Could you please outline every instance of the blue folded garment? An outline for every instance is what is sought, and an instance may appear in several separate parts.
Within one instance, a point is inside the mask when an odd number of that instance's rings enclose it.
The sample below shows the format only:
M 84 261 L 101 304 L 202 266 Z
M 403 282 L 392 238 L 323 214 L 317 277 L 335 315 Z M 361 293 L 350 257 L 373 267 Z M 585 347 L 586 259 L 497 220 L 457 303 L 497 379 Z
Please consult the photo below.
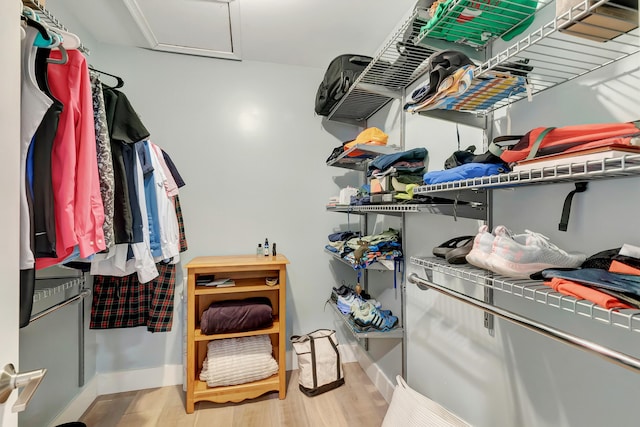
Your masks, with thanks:
M 485 176 L 495 175 L 506 172 L 507 170 L 504 165 L 500 164 L 476 163 L 469 163 L 456 167 L 440 171 L 427 172 L 423 178 L 425 184 L 434 184 L 467 179 Z
M 583 269 L 570 270 L 546 269 L 542 271 L 542 276 L 549 279 L 555 277 L 562 278 L 593 287 L 633 294 L 640 297 L 640 276 L 612 273 L 605 270 L 594 268 L 581 268 Z
M 368 174 L 370 175 L 372 171 L 378 169 L 383 171 L 398 162 L 413 162 L 422 161 L 426 163 L 426 160 L 428 156 L 428 152 L 426 148 L 417 148 L 398 153 L 378 156 L 371 162 L 368 168 Z
M 360 236 L 360 232 L 344 231 L 343 232 L 339 232 L 333 233 L 328 236 L 329 241 L 333 242 L 340 241 L 345 241 L 350 239 L 351 238 Z

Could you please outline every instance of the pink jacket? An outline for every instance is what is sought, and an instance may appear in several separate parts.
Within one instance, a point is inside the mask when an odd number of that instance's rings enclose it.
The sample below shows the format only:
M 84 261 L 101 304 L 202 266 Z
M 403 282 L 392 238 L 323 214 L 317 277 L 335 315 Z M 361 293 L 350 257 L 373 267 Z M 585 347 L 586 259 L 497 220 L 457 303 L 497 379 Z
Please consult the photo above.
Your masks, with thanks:
M 104 212 L 99 185 L 94 122 L 91 88 L 86 60 L 78 50 L 69 50 L 67 64 L 48 64 L 48 80 L 52 94 L 61 101 L 64 107 L 60 117 L 52 152 L 52 177 L 55 207 L 57 250 L 58 258 L 43 258 L 36 260 L 36 268 L 40 269 L 59 263 L 73 251 L 74 246 L 78 245 L 81 257 L 85 258 L 105 249 L 104 234 L 102 228 L 104 220 Z M 53 51 L 50 58 L 61 59 L 60 51 Z

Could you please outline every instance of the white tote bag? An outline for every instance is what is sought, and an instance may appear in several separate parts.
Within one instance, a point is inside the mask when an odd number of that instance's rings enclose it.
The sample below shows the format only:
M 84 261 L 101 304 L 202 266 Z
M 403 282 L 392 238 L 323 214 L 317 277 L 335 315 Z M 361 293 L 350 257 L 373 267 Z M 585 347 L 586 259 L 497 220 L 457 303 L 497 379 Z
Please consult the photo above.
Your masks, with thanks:
M 305 335 L 291 337 L 292 346 L 298 357 L 299 375 L 299 389 L 308 396 L 314 396 L 336 388 L 344 384 L 344 375 L 341 363 L 335 330 L 320 329 Z
M 397 376 L 397 386 L 395 387 L 391 402 L 383 421 L 382 427 L 400 427 L 470 427 L 470 425 L 459 418 L 440 405 L 412 389 L 406 383 L 401 376 Z

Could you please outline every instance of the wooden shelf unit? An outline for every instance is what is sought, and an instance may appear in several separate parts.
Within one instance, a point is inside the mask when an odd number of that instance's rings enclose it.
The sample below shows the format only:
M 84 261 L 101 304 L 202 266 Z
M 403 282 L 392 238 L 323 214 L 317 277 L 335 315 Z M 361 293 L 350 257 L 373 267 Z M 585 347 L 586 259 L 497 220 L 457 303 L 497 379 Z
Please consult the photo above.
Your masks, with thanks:
M 186 413 L 193 413 L 197 401 L 209 401 L 219 403 L 236 402 L 257 397 L 267 392 L 278 391 L 280 400 L 286 397 L 286 360 L 285 356 L 286 344 L 286 266 L 289 262 L 285 255 L 267 256 L 245 255 L 235 256 L 211 256 L 194 258 L 186 265 L 188 277 L 187 324 L 187 374 Z M 279 366 L 278 373 L 271 377 L 257 381 L 232 386 L 208 387 L 206 383 L 198 379 L 207 350 L 207 344 L 213 340 L 249 336 L 266 335 L 270 337 L 273 349 L 273 355 Z M 209 335 L 202 334 L 200 328 L 200 317 L 212 302 L 235 299 L 243 299 L 251 297 L 267 297 L 272 303 L 274 321 L 272 326 L 252 331 Z M 195 285 L 197 277 L 206 274 L 214 274 L 218 277 L 229 277 L 235 281 L 235 286 L 218 288 Z M 278 284 L 273 286 L 265 285 L 266 277 L 278 277 Z

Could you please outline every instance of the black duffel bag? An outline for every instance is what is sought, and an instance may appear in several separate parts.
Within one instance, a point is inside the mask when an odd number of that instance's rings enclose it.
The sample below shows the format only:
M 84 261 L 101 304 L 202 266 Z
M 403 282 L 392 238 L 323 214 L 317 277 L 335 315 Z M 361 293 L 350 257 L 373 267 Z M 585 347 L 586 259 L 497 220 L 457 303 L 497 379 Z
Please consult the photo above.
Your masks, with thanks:
M 315 112 L 319 115 L 327 117 L 333 108 L 348 91 L 350 87 L 358 77 L 362 71 L 366 68 L 373 59 L 367 56 L 350 54 L 345 54 L 337 57 L 331 61 L 325 74 L 323 80 L 320 84 L 316 95 L 315 106 Z

